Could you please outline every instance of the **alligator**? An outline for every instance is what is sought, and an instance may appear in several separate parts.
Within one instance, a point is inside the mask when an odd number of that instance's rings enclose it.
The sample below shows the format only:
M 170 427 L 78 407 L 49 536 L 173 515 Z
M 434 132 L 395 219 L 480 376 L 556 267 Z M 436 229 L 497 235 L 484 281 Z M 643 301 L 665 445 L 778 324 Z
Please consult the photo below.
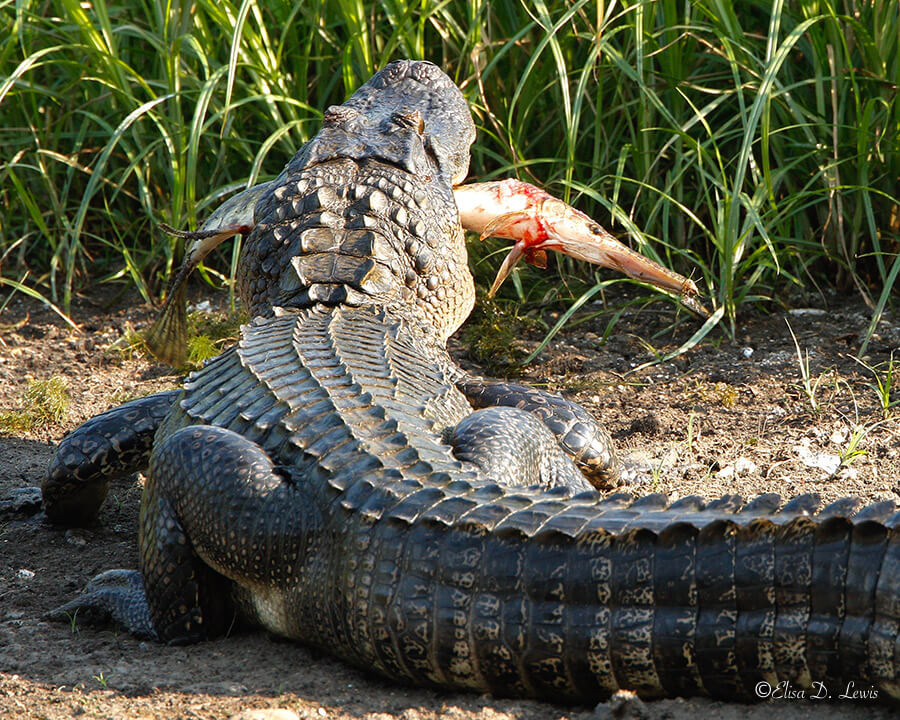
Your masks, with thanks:
M 607 437 L 584 410 L 555 395 L 469 376 L 452 363 L 445 342 L 471 309 L 474 296 L 454 189 L 466 176 L 475 126 L 460 90 L 438 67 L 425 62 L 397 61 L 382 69 L 343 104 L 327 110 L 320 133 L 300 150 L 276 181 L 249 195 L 252 220 L 239 264 L 239 290 L 254 319 L 242 328 L 238 343 L 189 376 L 181 389 L 131 402 L 94 418 L 62 440 L 43 487 L 49 519 L 70 524 L 93 518 L 111 477 L 148 467 L 139 520 L 140 570 L 110 570 L 59 612 L 90 608 L 110 615 L 136 634 L 169 643 L 190 643 L 226 633 L 236 618 L 316 647 L 397 682 L 590 704 L 625 688 L 645 697 L 704 694 L 729 700 L 756 701 L 763 686 L 866 688 L 882 699 L 900 699 L 900 535 L 895 505 L 844 498 L 823 508 L 814 494 L 789 500 L 767 493 L 747 503 L 733 494 L 709 501 L 692 495 L 673 502 L 658 493 L 636 498 L 616 490 L 616 459 Z M 524 239 L 517 254 L 536 261 L 544 245 Z

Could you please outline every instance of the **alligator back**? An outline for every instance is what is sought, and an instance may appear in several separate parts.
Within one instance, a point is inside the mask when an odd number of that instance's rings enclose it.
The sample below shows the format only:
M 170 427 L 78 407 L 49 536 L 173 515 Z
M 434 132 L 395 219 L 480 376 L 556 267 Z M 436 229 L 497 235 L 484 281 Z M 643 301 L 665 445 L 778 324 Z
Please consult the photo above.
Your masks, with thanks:
M 506 487 L 453 458 L 441 436 L 470 409 L 445 376 L 446 356 L 390 313 L 375 307 L 319 306 L 256 321 L 244 329 L 240 345 L 192 375 L 178 408 L 162 431 L 166 435 L 189 423 L 224 426 L 255 442 L 303 488 L 303 506 L 317 518 L 296 561 L 276 557 L 248 572 L 229 561 L 229 547 L 213 548 L 223 531 L 185 517 L 191 537 L 207 563 L 234 581 L 234 594 L 244 613 L 274 631 L 321 647 L 358 665 L 407 682 L 573 701 L 593 701 L 626 687 L 648 696 L 706 693 L 723 698 L 757 699 L 757 684 L 844 689 L 849 682 L 895 697 L 900 591 L 900 537 L 892 503 L 877 504 L 859 512 L 858 502 L 843 500 L 819 511 L 817 497 L 803 496 L 783 506 L 778 496 L 765 495 L 746 505 L 731 495 L 709 503 L 692 496 L 670 504 L 659 494 L 641 498 Z M 277 525 L 284 506 L 251 513 L 253 526 Z M 228 496 L 215 475 L 200 475 L 210 497 Z M 240 516 L 222 523 L 240 535 L 253 535 Z
M 216 358 L 188 379 L 182 398 L 158 433 L 159 440 L 192 423 L 227 428 L 256 443 L 278 463 L 295 468 L 298 475 L 312 474 L 313 467 L 330 471 L 336 484 L 354 482 L 362 472 L 378 471 L 372 481 L 389 477 L 425 477 L 439 471 L 474 477 L 440 440 L 443 433 L 472 411 L 462 394 L 446 378 L 449 359 L 441 349 L 409 331 L 410 325 L 378 307 L 318 306 L 309 309 L 284 311 L 274 318 L 259 318 L 243 328 L 238 346 Z

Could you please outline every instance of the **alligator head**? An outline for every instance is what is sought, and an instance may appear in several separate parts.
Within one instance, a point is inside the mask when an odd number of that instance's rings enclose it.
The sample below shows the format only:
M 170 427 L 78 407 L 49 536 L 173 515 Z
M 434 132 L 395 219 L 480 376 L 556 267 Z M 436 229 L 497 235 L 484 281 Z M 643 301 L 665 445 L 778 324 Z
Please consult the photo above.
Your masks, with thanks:
M 469 149 L 475 138 L 475 128 L 468 105 L 459 89 L 441 69 L 427 61 L 398 60 L 387 65 L 362 86 L 343 104 L 329 107 L 324 114 L 322 128 L 316 137 L 304 146 L 289 167 L 293 170 L 340 158 L 382 160 L 428 181 L 437 175 L 448 187 L 460 183 L 468 172 Z

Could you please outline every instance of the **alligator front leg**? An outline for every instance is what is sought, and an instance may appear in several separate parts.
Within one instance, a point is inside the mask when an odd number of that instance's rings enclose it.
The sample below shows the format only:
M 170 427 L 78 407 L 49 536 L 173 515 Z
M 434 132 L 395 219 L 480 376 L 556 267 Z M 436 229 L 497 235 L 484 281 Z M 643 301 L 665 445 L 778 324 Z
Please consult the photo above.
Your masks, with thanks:
M 182 391 L 173 390 L 144 397 L 111 409 L 85 422 L 62 440 L 52 461 L 42 485 L 43 504 L 48 518 L 55 523 L 70 525 L 83 525 L 95 517 L 107 493 L 110 480 L 132 474 L 146 468 L 156 430 Z
M 526 411 L 538 419 L 555 437 L 559 446 L 594 487 L 605 491 L 619 485 L 620 469 L 614 446 L 609 435 L 585 409 L 559 395 L 523 385 L 489 380 L 463 372 L 455 381 L 455 385 L 467 398 L 474 408 L 509 407 Z

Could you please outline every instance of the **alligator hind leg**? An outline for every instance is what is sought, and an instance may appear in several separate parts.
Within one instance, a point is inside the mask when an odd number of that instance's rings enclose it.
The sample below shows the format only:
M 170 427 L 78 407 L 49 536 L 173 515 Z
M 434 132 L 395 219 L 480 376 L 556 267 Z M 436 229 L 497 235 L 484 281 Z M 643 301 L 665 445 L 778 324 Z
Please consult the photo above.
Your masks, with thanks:
M 171 643 L 190 642 L 224 633 L 234 617 L 231 596 L 236 596 L 243 607 L 242 615 L 261 620 L 271 629 L 287 633 L 289 621 L 279 603 L 270 604 L 240 587 L 272 586 L 291 579 L 302 563 L 310 536 L 321 524 L 313 502 L 304 499 L 308 485 L 293 480 L 286 471 L 276 467 L 261 447 L 229 429 L 199 425 L 179 429 L 154 449 L 141 508 L 140 531 L 140 562 L 151 619 L 161 640 Z
M 173 390 L 144 397 L 111 409 L 90 419 L 63 438 L 51 462 L 42 485 L 43 504 L 48 518 L 55 523 L 70 525 L 83 525 L 95 517 L 107 493 L 110 480 L 137 472 L 146 468 L 156 431 L 181 391 Z
M 456 379 L 455 384 L 475 409 L 494 407 L 514 407 L 528 412 L 540 420 L 555 437 L 560 447 L 595 488 L 605 490 L 615 487 L 619 484 L 620 472 L 619 462 L 610 436 L 586 410 L 576 403 L 567 400 L 559 395 L 523 385 L 487 380 L 467 373 Z

